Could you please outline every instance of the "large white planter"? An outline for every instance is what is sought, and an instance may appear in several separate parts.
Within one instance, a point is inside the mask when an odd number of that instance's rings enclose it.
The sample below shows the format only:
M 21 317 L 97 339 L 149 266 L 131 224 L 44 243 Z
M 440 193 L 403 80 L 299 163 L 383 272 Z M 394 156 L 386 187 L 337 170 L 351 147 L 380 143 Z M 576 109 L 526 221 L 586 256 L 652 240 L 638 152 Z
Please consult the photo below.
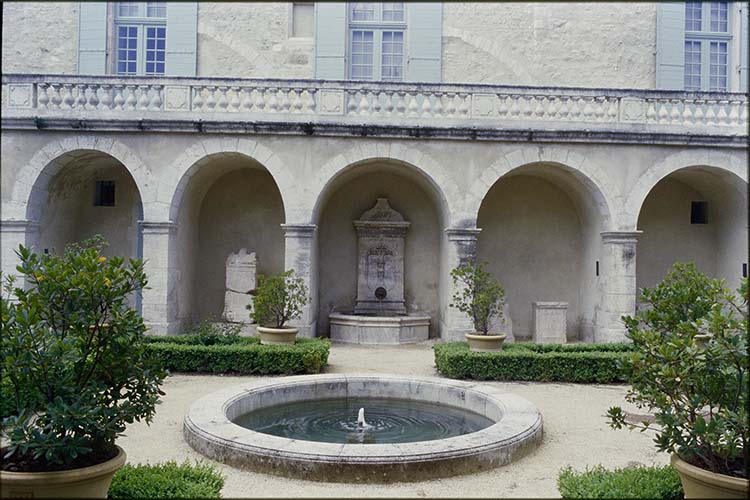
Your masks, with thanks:
M 106 498 L 114 475 L 119 468 L 126 463 L 126 454 L 123 449 L 117 446 L 118 454 L 113 458 L 103 463 L 87 467 L 63 471 L 49 472 L 14 472 L 0 471 L 0 498 Z
M 686 499 L 694 499 L 703 498 L 720 499 L 747 498 L 750 493 L 750 480 L 715 473 L 692 465 L 680 458 L 677 454 L 673 453 L 671 457 L 671 463 L 677 471 L 680 477 Z
M 261 339 L 261 344 L 266 345 L 294 345 L 299 328 L 280 328 L 282 329 L 258 326 L 257 329 Z
M 484 335 L 477 333 L 472 334 L 466 333 L 465 336 L 469 344 L 470 351 L 477 352 L 496 352 L 502 350 L 502 345 L 507 335 Z

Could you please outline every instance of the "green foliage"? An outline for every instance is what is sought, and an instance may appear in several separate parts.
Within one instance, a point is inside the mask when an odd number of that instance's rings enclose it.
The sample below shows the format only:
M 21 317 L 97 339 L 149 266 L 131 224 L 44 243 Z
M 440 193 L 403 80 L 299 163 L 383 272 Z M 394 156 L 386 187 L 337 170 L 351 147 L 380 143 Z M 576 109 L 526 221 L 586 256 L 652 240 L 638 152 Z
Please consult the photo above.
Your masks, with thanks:
M 250 315 L 259 326 L 274 328 L 283 328 L 288 321 L 298 318 L 302 312 L 302 307 L 309 302 L 308 290 L 302 277 L 294 274 L 294 270 L 290 269 L 280 274 L 268 277 L 262 275 L 258 276 L 258 287 L 250 293 L 254 294 L 253 304 L 247 307 L 251 311 Z
M 220 494 L 224 484 L 224 476 L 213 466 L 207 463 L 197 462 L 192 466 L 187 460 L 181 464 L 171 461 L 153 465 L 143 464 L 135 465 L 127 464 L 117 471 L 110 486 L 108 498 L 161 498 L 165 499 L 178 498 L 221 498 Z
M 678 500 L 683 498 L 684 494 L 678 473 L 672 466 L 654 467 L 639 467 L 609 470 L 605 469 L 601 466 L 597 466 L 592 469 L 587 469 L 583 472 L 575 472 L 569 467 L 562 469 L 558 477 L 557 485 L 562 498 L 567 499 L 589 498 L 594 499 L 609 499 L 630 498 Z
M 488 335 L 491 319 L 496 316 L 502 318 L 502 311 L 500 307 L 500 302 L 504 297 L 505 292 L 499 281 L 482 267 L 487 263 L 471 263 L 455 268 L 450 272 L 454 285 L 459 289 L 453 294 L 451 306 L 466 314 L 472 319 L 474 327 L 478 333 Z
M 435 363 L 439 372 L 448 377 L 462 379 L 517 381 L 567 382 L 582 383 L 618 383 L 624 380 L 622 373 L 617 363 L 627 354 L 627 347 L 622 344 L 577 344 L 561 345 L 547 344 L 543 345 L 518 343 L 505 345 L 502 351 L 492 352 L 471 352 L 466 342 L 435 344 Z
M 737 297 L 724 287 L 724 281 L 710 279 L 698 272 L 693 264 L 676 264 L 663 282 L 652 289 L 643 289 L 643 296 L 652 308 L 634 317 L 624 317 L 628 337 L 633 341 L 634 351 L 622 361 L 623 373 L 632 386 L 626 397 L 627 401 L 653 412 L 656 426 L 652 428 L 647 424 L 634 425 L 626 422 L 624 412 L 618 407 L 610 408 L 608 415 L 612 428 L 629 427 L 656 431 L 655 444 L 660 451 L 675 452 L 689 463 L 716 473 L 747 478 L 750 431 L 748 408 L 748 285 L 745 279 Z
M 203 320 L 194 324 L 183 334 L 189 336 L 195 336 L 198 343 L 208 346 L 211 345 L 230 345 L 236 343 L 240 333 L 241 326 L 236 324 L 221 323 L 213 322 L 209 320 Z
M 149 423 L 159 400 L 159 386 L 166 374 L 142 342 L 145 327 L 137 312 L 129 307 L 127 298 L 146 285 L 142 261 L 132 260 L 126 264 L 121 257 L 106 258 L 100 254 L 105 242 L 100 237 L 67 247 L 63 255 L 38 255 L 21 245 L 17 253 L 21 261 L 16 271 L 25 279 L 26 288 L 13 287 L 13 279 L 6 279 L 5 295 L 1 300 L 2 330 L 1 349 L 4 392 L 8 390 L 13 394 L 13 407 L 2 423 L 10 442 L 4 459 L 32 461 L 53 468 L 70 464 L 79 456 L 113 450 L 116 437 L 124 432 L 126 424 L 144 419 Z
M 232 345 L 203 345 L 198 336 L 149 337 L 148 350 L 158 356 L 165 367 L 172 371 L 183 372 L 226 373 L 269 375 L 283 375 L 319 373 L 327 363 L 331 343 L 326 339 L 316 339 L 297 338 L 294 345 L 261 345 L 258 337 L 238 337 Z

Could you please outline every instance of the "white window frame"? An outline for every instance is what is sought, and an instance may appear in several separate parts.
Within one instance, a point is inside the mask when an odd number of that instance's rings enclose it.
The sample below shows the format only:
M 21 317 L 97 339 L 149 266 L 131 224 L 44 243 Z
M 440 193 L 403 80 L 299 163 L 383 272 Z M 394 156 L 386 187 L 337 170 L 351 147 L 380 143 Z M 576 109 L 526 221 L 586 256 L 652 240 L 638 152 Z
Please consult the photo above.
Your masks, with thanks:
M 136 70 L 135 76 L 146 76 L 146 28 L 151 27 L 160 27 L 167 28 L 166 7 L 165 5 L 165 17 L 146 17 L 147 11 L 147 4 L 153 2 L 129 2 L 139 4 L 139 16 L 130 17 L 130 16 L 121 17 L 119 14 L 120 8 L 120 2 L 113 2 L 114 13 L 113 52 L 112 63 L 114 75 L 132 75 L 128 73 L 119 73 L 119 27 L 124 26 L 133 27 L 137 27 Z M 165 52 L 165 71 L 166 69 L 166 50 Z M 155 76 L 164 76 L 164 74 L 156 74 Z
M 382 21 L 383 2 L 364 2 L 374 4 L 374 21 L 353 21 L 354 3 L 347 3 L 347 18 L 348 22 L 347 39 L 347 79 L 354 79 L 352 75 L 353 31 L 373 31 L 373 77 L 369 79 L 356 78 L 359 81 L 384 81 L 401 82 L 406 80 L 408 36 L 407 24 L 408 12 L 408 2 L 402 2 L 404 7 L 403 21 Z M 391 79 L 383 80 L 382 76 L 383 56 L 382 52 L 383 42 L 383 32 L 403 32 L 402 75 L 400 80 Z
M 701 31 L 691 31 L 685 30 L 685 42 L 701 42 L 701 84 L 700 89 L 691 89 L 694 91 L 710 91 L 710 48 L 711 42 L 719 42 L 726 43 L 727 47 L 726 75 L 725 73 L 727 85 L 725 90 L 712 90 L 715 91 L 729 91 L 734 86 L 732 74 L 733 74 L 734 60 L 733 54 L 736 50 L 734 42 L 734 2 L 726 2 L 727 8 L 727 32 L 716 32 L 710 31 L 711 2 L 701 2 L 702 6 L 701 13 Z M 688 3 L 686 1 L 686 13 Z

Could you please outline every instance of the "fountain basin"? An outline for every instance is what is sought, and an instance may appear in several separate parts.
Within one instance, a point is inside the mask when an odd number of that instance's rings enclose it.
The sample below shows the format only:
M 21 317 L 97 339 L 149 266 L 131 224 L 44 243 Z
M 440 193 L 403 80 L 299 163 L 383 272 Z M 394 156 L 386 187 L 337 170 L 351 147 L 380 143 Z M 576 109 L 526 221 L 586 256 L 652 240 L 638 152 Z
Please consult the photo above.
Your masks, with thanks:
M 425 315 L 379 316 L 331 313 L 329 319 L 331 340 L 335 342 L 362 344 L 401 344 L 422 342 L 428 340 L 430 317 Z
M 206 456 L 234 466 L 301 479 L 338 482 L 374 482 L 413 481 L 473 472 L 507 464 L 525 454 L 542 441 L 542 418 L 535 406 L 523 398 L 484 384 L 428 378 L 409 378 L 386 375 L 313 375 L 250 382 L 212 393 L 196 401 L 191 407 L 184 420 L 184 437 L 192 447 Z M 234 423 L 239 417 L 255 410 L 285 403 L 326 400 L 336 398 L 391 398 L 436 403 L 472 412 L 495 422 L 481 430 L 450 438 L 403 443 L 373 444 L 319 442 L 281 437 L 250 430 Z

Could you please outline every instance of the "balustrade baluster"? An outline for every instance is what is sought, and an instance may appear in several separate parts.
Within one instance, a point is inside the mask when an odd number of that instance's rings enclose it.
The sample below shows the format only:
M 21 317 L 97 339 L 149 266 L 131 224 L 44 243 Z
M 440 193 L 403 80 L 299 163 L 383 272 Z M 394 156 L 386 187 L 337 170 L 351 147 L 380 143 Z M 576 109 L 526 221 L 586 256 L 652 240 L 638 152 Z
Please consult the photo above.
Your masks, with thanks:
M 107 84 L 103 84 L 100 86 L 101 90 L 100 109 L 105 110 L 112 110 L 112 105 L 111 86 Z
M 348 90 L 346 93 L 347 100 L 346 105 L 346 114 L 356 114 L 358 105 L 358 92 L 355 90 Z
M 419 116 L 419 108 L 417 99 L 418 93 L 416 92 L 409 92 L 407 95 L 409 96 L 408 113 L 409 116 Z
M 89 85 L 90 91 L 87 104 L 87 108 L 97 110 L 100 102 L 98 96 L 99 85 Z
M 205 102 L 202 95 L 203 88 L 197 85 L 194 89 L 194 95 L 192 101 L 192 110 L 197 111 L 202 111 L 203 106 Z
M 273 87 L 269 89 L 270 93 L 270 97 L 268 103 L 268 108 L 269 112 L 274 113 L 279 113 L 280 109 L 278 98 L 279 88 Z
M 718 106 L 717 121 L 719 125 L 724 125 L 729 124 L 728 115 L 726 111 L 726 107 L 728 103 L 727 99 L 718 101 Z
M 523 95 L 523 115 L 524 119 L 529 120 L 531 119 L 534 112 L 534 96 Z
M 730 125 L 737 125 L 739 122 L 739 108 L 741 101 L 734 100 L 729 103 L 730 111 L 728 116 L 728 120 Z
M 423 99 L 421 107 L 421 115 L 429 118 L 432 114 L 432 105 L 430 99 L 430 95 L 427 93 L 422 93 Z
M 228 86 L 217 86 L 218 94 L 217 105 L 218 111 L 226 111 L 228 107 L 229 103 L 227 96 Z
M 614 97 L 609 97 L 611 98 L 607 98 L 608 107 L 607 112 L 607 121 L 612 122 L 618 122 L 619 102 L 618 98 Z
M 716 124 L 716 118 L 715 107 L 716 101 L 710 100 L 706 100 L 706 109 L 705 118 L 707 124 Z
M 597 96 L 593 98 L 594 116 L 595 122 L 600 122 L 604 121 L 604 117 L 606 112 L 605 109 L 605 101 L 606 97 L 602 96 Z
M 128 95 L 125 101 L 125 110 L 135 110 L 137 102 L 136 91 L 137 85 L 125 85 L 128 91 Z
M 467 117 L 469 113 L 470 109 L 470 105 L 469 101 L 471 98 L 471 94 L 462 92 L 458 93 L 459 99 L 459 103 L 458 112 L 461 117 Z
M 65 109 L 72 109 L 75 101 L 72 90 L 73 86 L 72 84 L 63 84 L 62 86 L 64 91 L 63 96 L 62 102 Z
M 520 96 L 515 94 L 510 96 L 511 103 L 509 111 L 511 118 L 517 118 L 521 112 L 519 100 Z
M 253 106 L 252 92 L 252 88 L 243 87 L 237 92 L 241 92 L 243 97 L 242 102 L 242 107 L 244 111 L 249 112 L 252 110 Z
M 296 88 L 292 90 L 294 98 L 292 106 L 294 113 L 301 113 L 303 108 L 302 95 L 304 89 L 300 88 Z
M 208 111 L 215 111 L 216 103 L 216 98 L 215 94 L 216 90 L 216 86 L 207 86 L 207 96 L 204 105 Z
M 443 117 L 444 108 L 442 103 L 443 93 L 441 92 L 436 92 L 432 95 L 434 95 L 434 105 L 432 111 L 433 115 L 437 117 Z
M 551 120 L 555 120 L 558 110 L 557 104 L 558 98 L 557 96 L 552 96 L 547 99 L 546 114 L 547 118 Z
M 140 110 L 147 110 L 150 103 L 149 92 L 149 85 L 139 85 L 138 87 L 140 91 L 140 95 L 137 102 L 137 108 Z
M 500 94 L 496 97 L 498 97 L 498 103 L 497 110 L 499 118 L 505 118 L 509 112 L 509 108 L 508 104 L 509 96 Z
M 583 110 L 582 117 L 584 121 L 592 121 L 595 119 L 594 114 L 594 109 L 592 103 L 594 99 L 593 97 L 586 97 L 584 100 L 584 105 Z
M 692 111 L 692 106 L 693 100 L 687 99 L 683 102 L 682 123 L 690 125 L 694 123 L 694 117 Z
M 240 96 L 241 92 L 241 88 L 237 86 L 233 86 L 230 90 L 231 90 L 231 98 L 229 104 L 232 111 L 237 112 L 241 105 Z
M 306 91 L 308 96 L 306 105 L 308 114 L 316 114 L 316 106 L 315 95 L 318 89 L 310 88 Z
M 153 94 L 148 106 L 150 110 L 156 111 L 161 110 L 163 102 L 161 95 L 163 86 L 159 85 L 152 85 Z
M 289 113 L 291 106 L 291 102 L 289 98 L 289 89 L 280 89 L 282 97 L 280 104 L 280 111 L 283 113 Z
M 47 109 L 50 99 L 47 92 L 49 85 L 45 83 L 41 83 L 37 85 L 37 109 Z
M 357 114 L 364 116 L 368 115 L 370 106 L 368 100 L 368 90 L 364 89 L 360 93 L 360 97 L 357 108 Z
M 671 106 L 670 111 L 670 122 L 673 124 L 679 124 L 681 121 L 681 112 L 679 108 L 681 100 L 677 99 L 671 99 L 670 102 Z
M 669 113 L 667 109 L 667 101 L 661 100 L 656 101 L 658 108 L 658 123 L 663 124 L 669 122 Z
M 646 121 L 650 123 L 656 122 L 657 117 L 656 114 L 655 101 L 653 100 L 648 100 L 647 102 L 646 117 Z
M 50 86 L 52 94 L 50 97 L 50 102 L 53 109 L 60 109 L 62 101 L 61 90 L 61 84 L 51 83 Z
M 74 105 L 75 109 L 80 109 L 82 110 L 86 108 L 87 101 L 86 88 L 86 84 L 77 84 L 76 89 L 77 93 Z
M 397 91 L 398 99 L 396 105 L 396 111 L 399 116 L 403 116 L 405 113 L 406 109 L 406 105 L 405 98 L 406 92 L 402 91 Z
M 115 110 L 123 110 L 125 101 L 124 92 L 124 85 L 113 85 L 114 92 L 114 96 L 113 101 Z
M 456 114 L 456 107 L 455 103 L 456 93 L 450 92 L 446 94 L 447 99 L 446 112 L 447 116 L 452 117 Z
M 256 97 L 255 103 L 255 107 L 258 112 L 263 112 L 265 105 L 265 95 L 266 87 L 258 87 Z
M 535 96 L 536 106 L 534 110 L 534 117 L 537 119 L 543 119 L 545 112 L 545 103 L 546 97 L 541 95 L 539 96 Z
M 381 98 L 382 92 L 378 91 L 374 91 L 370 94 L 372 95 L 371 114 L 377 116 L 381 115 L 382 106 L 381 102 Z
M 740 110 L 739 123 L 747 127 L 748 117 L 748 103 L 746 102 L 742 103 L 742 102 L 738 105 L 740 106 Z
M 705 100 L 701 100 L 697 99 L 699 100 L 694 100 L 695 105 L 695 109 L 693 115 L 694 122 L 697 124 L 704 124 L 705 120 L 704 104 Z

